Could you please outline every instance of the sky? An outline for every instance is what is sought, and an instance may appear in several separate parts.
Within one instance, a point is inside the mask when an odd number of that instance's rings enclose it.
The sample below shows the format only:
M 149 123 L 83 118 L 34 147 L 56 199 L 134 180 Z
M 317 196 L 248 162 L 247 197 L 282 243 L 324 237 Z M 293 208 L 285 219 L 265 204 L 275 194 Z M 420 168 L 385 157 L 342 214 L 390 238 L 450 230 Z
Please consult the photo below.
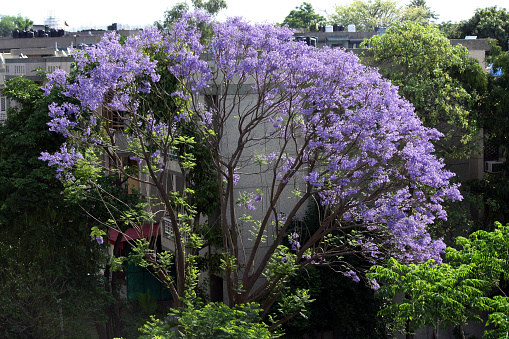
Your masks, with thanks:
M 67 30 L 76 30 L 88 28 L 105 28 L 113 23 L 128 25 L 132 28 L 141 28 L 151 24 L 155 21 L 162 20 L 165 11 L 181 0 L 170 0 L 166 1 L 156 0 L 127 1 L 107 0 L 90 0 L 75 2 L 67 0 L 36 1 L 29 0 L 24 2 L 10 1 L 4 1 L 0 7 L 0 15 L 16 15 L 20 14 L 33 20 L 35 24 L 44 24 L 44 20 L 50 16 L 58 18 L 62 23 L 67 22 Z M 227 0 L 228 8 L 217 17 L 220 21 L 229 16 L 242 16 L 253 22 L 266 22 L 281 23 L 293 8 L 301 5 L 303 1 L 310 2 L 318 13 L 325 16 L 333 11 L 335 5 L 345 5 L 351 3 L 351 0 Z M 471 18 L 476 8 L 494 6 L 509 9 L 509 0 L 426 0 L 427 4 L 435 13 L 439 14 L 438 22 L 447 21 L 457 22 Z M 405 5 L 411 0 L 399 0 L 400 5 Z

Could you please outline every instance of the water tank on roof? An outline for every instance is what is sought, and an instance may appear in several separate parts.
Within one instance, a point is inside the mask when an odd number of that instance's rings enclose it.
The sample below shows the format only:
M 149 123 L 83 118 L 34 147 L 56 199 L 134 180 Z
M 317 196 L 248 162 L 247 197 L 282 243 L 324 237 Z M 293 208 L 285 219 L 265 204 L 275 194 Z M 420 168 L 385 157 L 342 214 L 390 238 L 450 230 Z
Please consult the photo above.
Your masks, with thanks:
M 12 33 L 12 37 L 15 38 L 19 38 L 19 30 L 13 30 Z
M 326 25 L 325 28 L 325 32 L 333 32 L 333 26 L 331 25 Z
M 29 38 L 34 38 L 34 32 L 32 31 L 27 31 L 26 33 L 26 37 Z
M 349 26 L 348 24 L 348 32 L 356 32 L 356 28 L 354 24 L 350 24 Z

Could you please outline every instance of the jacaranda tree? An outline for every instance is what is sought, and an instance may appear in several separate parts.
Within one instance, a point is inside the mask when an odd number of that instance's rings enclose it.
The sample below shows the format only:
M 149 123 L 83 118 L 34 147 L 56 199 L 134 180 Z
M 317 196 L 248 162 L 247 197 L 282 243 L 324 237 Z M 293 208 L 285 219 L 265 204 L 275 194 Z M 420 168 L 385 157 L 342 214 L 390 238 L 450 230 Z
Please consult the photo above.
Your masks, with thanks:
M 225 280 L 229 306 L 259 301 L 263 317 L 284 291 L 285 281 L 297 271 L 312 265 L 342 265 L 341 257 L 348 254 L 361 255 L 374 262 L 390 254 L 404 262 L 440 261 L 439 254 L 446 248 L 441 239 L 431 239 L 426 229 L 437 218 L 447 218 L 440 204 L 446 199 L 460 199 L 457 187 L 448 183 L 452 175 L 434 155 L 431 141 L 441 136 L 436 130 L 423 127 L 410 104 L 398 95 L 397 89 L 371 68 L 361 65 L 357 57 L 340 49 L 317 49 L 293 41 L 292 30 L 265 24 L 250 24 L 239 18 L 211 24 L 214 34 L 207 44 L 201 44 L 197 22 L 209 20 L 204 15 L 196 14 L 175 22 L 168 35 L 150 28 L 122 43 L 117 35 L 110 33 L 97 45 L 75 50 L 76 70 L 70 75 L 59 69 L 50 75 L 46 91 L 60 91 L 69 98 L 68 103 L 51 105 L 51 129 L 68 137 L 59 152 L 42 155 L 70 185 L 93 186 L 93 180 L 86 181 L 77 174 L 106 163 L 94 160 L 94 155 L 106 154 L 108 169 L 118 175 L 144 181 L 153 187 L 166 215 L 171 221 L 175 243 L 173 255 L 145 249 L 138 258 L 152 266 L 167 285 L 176 301 L 194 284 L 195 275 L 193 250 L 202 247 L 203 227 L 196 227 L 195 207 L 189 203 L 193 190 L 188 186 L 180 190 L 170 190 L 167 185 L 170 165 L 179 165 L 183 178 L 196 168 L 192 148 L 198 141 L 207 144 L 216 175 L 219 209 L 217 225 L 209 225 L 208 233 L 217 232 L 220 242 L 212 252 L 221 255 L 221 275 Z M 300 214 L 311 200 L 318 202 L 324 210 L 318 227 L 300 244 L 298 232 L 287 232 L 293 219 Z M 278 307 L 284 314 L 272 327 L 298 313 L 307 296 L 306 291 L 298 291 L 291 299 L 280 298 Z M 108 128 L 112 122 L 98 110 L 102 106 L 118 112 L 124 127 L 124 146 L 114 143 L 120 139 Z M 126 150 L 144 174 L 138 177 L 119 161 L 118 150 Z M 192 138 L 181 132 L 183 123 L 192 124 L 196 137 Z M 357 278 L 356 268 L 343 266 L 347 275 Z M 176 273 L 172 276 L 167 268 L 171 262 Z

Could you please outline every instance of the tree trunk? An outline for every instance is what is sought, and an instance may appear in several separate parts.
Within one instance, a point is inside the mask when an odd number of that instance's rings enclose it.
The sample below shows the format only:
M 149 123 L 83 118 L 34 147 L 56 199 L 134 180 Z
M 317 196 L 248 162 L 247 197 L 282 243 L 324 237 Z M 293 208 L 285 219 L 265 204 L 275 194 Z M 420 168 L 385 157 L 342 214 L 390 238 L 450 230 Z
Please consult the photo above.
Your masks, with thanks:
M 117 290 L 117 284 L 118 274 L 113 273 L 109 270 L 111 265 L 107 264 L 104 271 L 105 283 L 105 290 L 110 293 L 111 293 L 114 299 L 114 303 L 106 306 L 105 313 L 108 319 L 105 326 L 102 324 L 96 324 L 96 329 L 100 339 L 111 339 L 124 336 L 124 329 L 120 314 L 120 309 L 119 305 L 120 301 L 120 296 Z M 123 233 L 119 232 L 113 250 L 113 256 L 118 257 L 120 254 L 120 247 L 123 237 Z

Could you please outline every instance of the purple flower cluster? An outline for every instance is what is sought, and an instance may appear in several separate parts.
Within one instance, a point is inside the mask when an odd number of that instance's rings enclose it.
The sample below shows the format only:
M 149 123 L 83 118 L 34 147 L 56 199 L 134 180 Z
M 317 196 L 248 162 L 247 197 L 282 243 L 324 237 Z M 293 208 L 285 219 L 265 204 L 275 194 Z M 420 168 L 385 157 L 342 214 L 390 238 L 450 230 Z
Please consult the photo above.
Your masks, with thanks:
M 300 249 L 301 246 L 298 240 L 299 236 L 299 235 L 295 232 L 288 236 L 289 238 L 289 242 L 291 246 L 292 250 L 296 251 Z
M 354 282 L 360 282 L 360 279 L 356 272 L 352 271 L 354 270 L 349 270 L 351 271 L 344 273 L 344 276 L 349 277 L 351 277 Z
M 67 168 L 74 166 L 79 159 L 83 159 L 83 156 L 79 153 L 72 147 L 68 148 L 67 144 L 65 142 L 61 147 L 59 152 L 55 152 L 54 154 L 50 154 L 46 152 L 42 152 L 39 160 L 48 161 L 48 166 L 57 165 L 57 173 L 56 177 L 60 178 Z

